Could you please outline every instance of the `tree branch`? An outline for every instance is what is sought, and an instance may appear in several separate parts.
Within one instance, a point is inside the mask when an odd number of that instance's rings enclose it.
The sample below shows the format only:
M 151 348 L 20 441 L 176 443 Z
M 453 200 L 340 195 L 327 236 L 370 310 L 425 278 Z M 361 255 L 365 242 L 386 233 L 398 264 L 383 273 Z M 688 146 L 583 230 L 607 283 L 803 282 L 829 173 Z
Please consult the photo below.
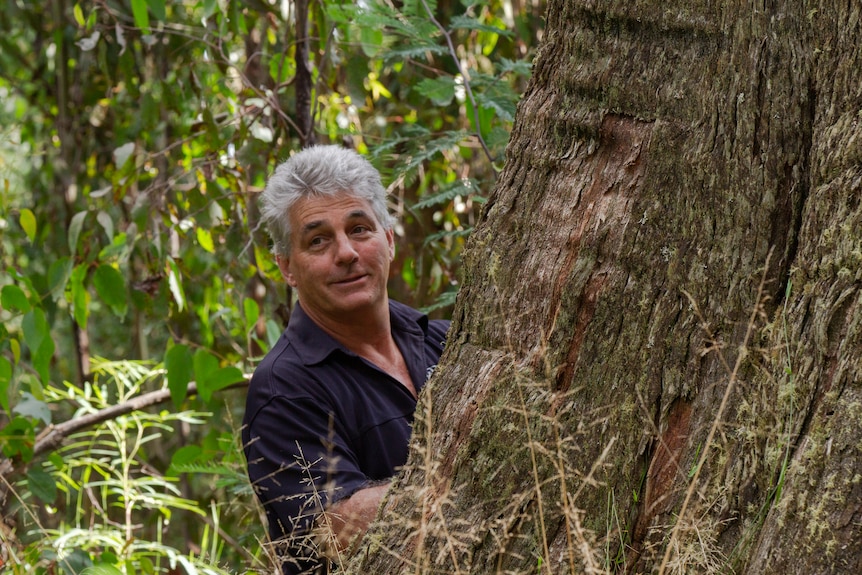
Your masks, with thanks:
M 169 389 L 161 389 L 140 395 L 120 404 L 110 406 L 93 413 L 88 414 L 54 425 L 50 425 L 43 430 L 36 439 L 33 451 L 33 458 L 43 454 L 57 449 L 68 436 L 82 430 L 133 412 L 166 402 L 172 397 Z M 5 458 L 0 461 L 0 476 L 5 476 L 16 471 L 16 467 L 21 463 L 9 458 Z M 219 391 L 248 386 L 248 379 L 226 387 Z M 197 387 L 195 382 L 191 382 L 187 389 L 187 396 L 197 395 Z

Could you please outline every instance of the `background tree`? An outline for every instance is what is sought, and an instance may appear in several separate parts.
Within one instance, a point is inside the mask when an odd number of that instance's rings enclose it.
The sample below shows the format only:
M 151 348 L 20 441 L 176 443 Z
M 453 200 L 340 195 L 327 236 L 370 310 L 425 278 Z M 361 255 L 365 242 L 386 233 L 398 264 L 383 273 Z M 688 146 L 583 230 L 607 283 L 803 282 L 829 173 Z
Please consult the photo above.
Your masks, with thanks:
M 124 0 L 28 2 L 13 0 L 0 17 L 0 263 L 0 479 L 0 560 L 21 573 L 76 573 L 90 567 L 110 573 L 199 572 L 267 568 L 261 517 L 256 514 L 235 436 L 245 397 L 235 389 L 281 331 L 291 300 L 268 253 L 267 238 L 257 221 L 255 198 L 275 164 L 292 151 L 315 141 L 344 143 L 370 156 L 386 175 L 400 219 L 398 265 L 393 268 L 393 296 L 441 315 L 450 313 L 460 249 L 500 164 L 520 87 L 530 66 L 522 62 L 539 31 L 540 4 L 503 1 L 467 3 L 422 1 L 391 3 Z
M 380 526 L 366 537 L 348 572 L 549 573 L 622 572 L 851 573 L 861 569 L 862 447 L 859 405 L 862 400 L 862 97 L 859 80 L 862 16 L 857 2 L 805 2 L 556 0 L 549 3 L 547 25 L 528 90 L 520 105 L 504 168 L 466 251 L 464 274 L 447 351 L 421 403 L 410 460 L 384 507 Z

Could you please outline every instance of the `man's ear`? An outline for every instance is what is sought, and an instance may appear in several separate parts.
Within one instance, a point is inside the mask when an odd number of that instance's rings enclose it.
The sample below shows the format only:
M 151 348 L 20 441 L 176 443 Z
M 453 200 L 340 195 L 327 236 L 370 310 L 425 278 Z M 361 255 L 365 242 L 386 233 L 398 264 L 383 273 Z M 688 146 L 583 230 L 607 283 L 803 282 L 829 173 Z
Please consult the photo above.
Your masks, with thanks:
M 386 234 L 387 240 L 389 247 L 390 258 L 390 262 L 394 260 L 395 255 L 394 232 L 394 228 L 389 228 L 391 229 L 386 230 Z
M 287 284 L 291 287 L 296 287 L 296 282 L 294 277 L 290 270 L 290 259 L 284 256 L 276 255 L 276 261 L 281 273 Z

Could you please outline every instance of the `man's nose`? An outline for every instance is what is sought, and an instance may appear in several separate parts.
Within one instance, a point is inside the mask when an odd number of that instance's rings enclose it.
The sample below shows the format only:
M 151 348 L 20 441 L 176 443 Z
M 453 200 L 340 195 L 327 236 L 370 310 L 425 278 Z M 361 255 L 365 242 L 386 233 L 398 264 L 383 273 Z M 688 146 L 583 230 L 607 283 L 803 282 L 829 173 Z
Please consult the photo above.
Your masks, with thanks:
M 339 235 L 337 239 L 336 259 L 338 264 L 349 264 L 358 259 L 358 254 L 352 241 L 345 235 Z

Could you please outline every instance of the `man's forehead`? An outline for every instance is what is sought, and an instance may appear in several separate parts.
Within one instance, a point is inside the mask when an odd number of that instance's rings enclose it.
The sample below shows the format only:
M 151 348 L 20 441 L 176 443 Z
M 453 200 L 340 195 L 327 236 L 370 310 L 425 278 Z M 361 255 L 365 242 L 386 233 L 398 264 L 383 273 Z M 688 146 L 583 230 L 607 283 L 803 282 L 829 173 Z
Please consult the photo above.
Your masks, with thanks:
M 290 218 L 299 228 L 316 227 L 328 223 L 332 224 L 353 219 L 364 218 L 376 219 L 370 204 L 364 199 L 350 194 L 341 194 L 334 196 L 306 196 L 298 200 L 292 207 L 290 211 Z

